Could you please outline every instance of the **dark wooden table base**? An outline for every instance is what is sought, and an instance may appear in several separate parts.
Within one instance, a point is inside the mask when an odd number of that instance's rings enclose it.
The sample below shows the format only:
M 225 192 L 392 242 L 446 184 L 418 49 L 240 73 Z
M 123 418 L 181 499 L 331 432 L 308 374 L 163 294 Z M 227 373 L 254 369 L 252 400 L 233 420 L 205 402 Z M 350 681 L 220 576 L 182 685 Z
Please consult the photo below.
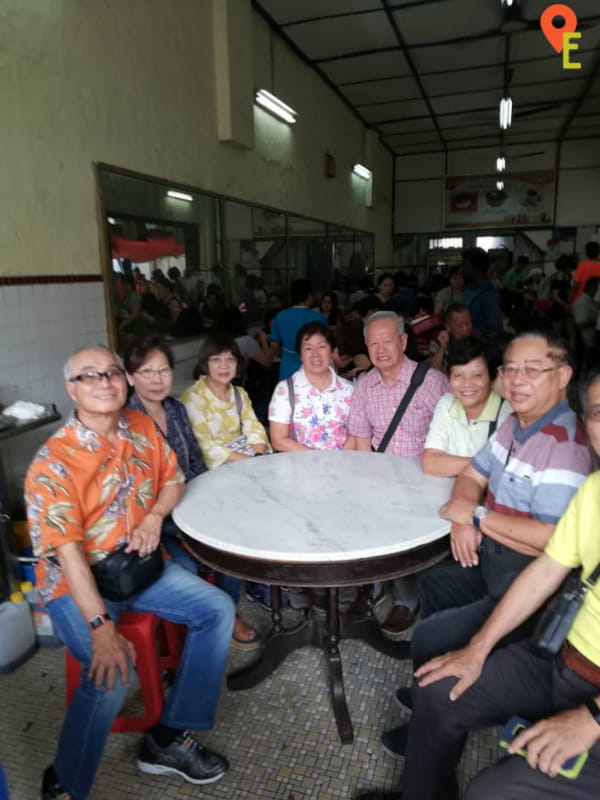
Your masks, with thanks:
M 382 636 L 378 621 L 370 608 L 366 617 L 355 620 L 339 615 L 338 588 L 328 588 L 326 610 L 314 605 L 308 612 L 304 621 L 292 628 L 284 628 L 281 611 L 281 591 L 279 587 L 271 586 L 272 628 L 267 638 L 261 658 L 249 666 L 230 674 L 227 679 L 228 689 L 239 690 L 251 688 L 266 678 L 284 661 L 288 654 L 301 647 L 314 646 L 322 649 L 327 661 L 333 709 L 340 738 L 343 744 L 353 743 L 353 728 L 345 697 L 341 656 L 338 645 L 340 639 L 362 639 L 381 653 L 400 659 L 408 659 L 410 643 L 406 641 L 392 642 Z

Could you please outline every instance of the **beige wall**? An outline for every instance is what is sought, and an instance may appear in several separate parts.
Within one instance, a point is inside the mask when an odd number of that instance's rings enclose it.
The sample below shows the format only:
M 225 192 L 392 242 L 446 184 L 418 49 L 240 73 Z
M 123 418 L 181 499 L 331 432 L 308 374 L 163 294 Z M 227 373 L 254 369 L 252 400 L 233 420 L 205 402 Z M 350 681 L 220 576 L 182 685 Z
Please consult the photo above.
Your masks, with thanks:
M 314 72 L 275 37 L 273 42 L 274 90 L 299 112 L 298 124 L 288 128 L 252 105 L 253 97 L 244 91 L 254 125 L 254 149 L 242 149 L 218 141 L 214 43 L 210 0 L 93 0 L 3 0 L 0 18 L 0 95 L 3 99 L 0 145 L 3 191 L 0 211 L 1 275 L 99 273 L 100 263 L 93 163 L 101 162 L 244 200 L 264 204 L 375 233 L 377 264 L 391 260 L 392 157 L 380 144 L 365 149 L 365 130 L 358 120 Z M 267 24 L 253 12 L 249 31 L 255 87 L 270 81 L 270 33 Z M 354 162 L 364 160 L 366 150 L 373 152 L 374 209 L 365 207 L 363 182 L 349 173 Z M 337 159 L 337 177 L 332 181 L 322 177 L 322 154 L 328 147 Z M 247 14 L 249 0 L 231 0 L 230 8 Z M 233 97 L 239 97 L 240 79 L 233 72 Z

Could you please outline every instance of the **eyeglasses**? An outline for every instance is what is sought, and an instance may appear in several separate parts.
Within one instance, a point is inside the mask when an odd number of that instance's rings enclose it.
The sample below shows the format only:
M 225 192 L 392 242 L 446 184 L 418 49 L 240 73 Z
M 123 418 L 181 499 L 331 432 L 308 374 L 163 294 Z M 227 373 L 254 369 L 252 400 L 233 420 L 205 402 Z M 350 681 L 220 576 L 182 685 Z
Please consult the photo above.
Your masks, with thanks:
M 136 373 L 144 380 L 151 380 L 155 377 L 164 378 L 168 378 L 172 373 L 172 368 L 167 366 L 156 370 L 149 368 L 139 369 Z
M 540 378 L 542 374 L 551 371 L 558 369 L 567 365 L 565 363 L 546 368 L 542 368 L 529 365 L 518 366 L 512 365 L 501 366 L 498 370 L 503 377 L 511 379 L 516 378 L 518 374 L 522 372 L 527 379 L 534 382 Z
M 213 356 L 208 358 L 208 362 L 210 365 L 217 366 L 225 365 L 226 366 L 232 366 L 237 364 L 237 358 L 231 356 L 227 357 Z
M 123 379 L 125 375 L 125 371 L 121 368 L 113 368 L 106 371 L 88 371 L 69 378 L 68 382 L 73 382 L 78 381 L 84 384 L 98 384 L 104 379 L 110 382 Z

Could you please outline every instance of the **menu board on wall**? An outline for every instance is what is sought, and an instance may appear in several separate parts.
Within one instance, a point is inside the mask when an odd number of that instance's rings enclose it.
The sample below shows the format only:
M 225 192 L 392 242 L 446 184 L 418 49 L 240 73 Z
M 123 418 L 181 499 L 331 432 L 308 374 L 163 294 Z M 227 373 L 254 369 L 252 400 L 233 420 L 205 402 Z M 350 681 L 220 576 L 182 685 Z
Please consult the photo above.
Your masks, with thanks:
M 553 216 L 555 189 L 555 173 L 551 171 L 529 172 L 480 176 L 448 177 L 446 181 L 445 214 L 445 228 L 488 228 L 551 225 L 553 221 Z M 504 182 L 504 188 L 499 190 L 495 184 L 500 180 Z

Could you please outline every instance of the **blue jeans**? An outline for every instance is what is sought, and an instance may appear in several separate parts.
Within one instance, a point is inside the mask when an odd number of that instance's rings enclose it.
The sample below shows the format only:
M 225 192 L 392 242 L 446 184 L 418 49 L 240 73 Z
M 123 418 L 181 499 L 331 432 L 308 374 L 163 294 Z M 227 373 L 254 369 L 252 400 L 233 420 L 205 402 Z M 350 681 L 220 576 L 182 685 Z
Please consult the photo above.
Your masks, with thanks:
M 118 602 L 105 601 L 107 609 L 117 624 L 120 611 L 150 612 L 171 621 L 187 625 L 188 631 L 173 687 L 166 702 L 161 719 L 162 724 L 178 729 L 207 730 L 213 727 L 224 669 L 231 638 L 235 611 L 233 603 L 227 594 L 172 562 L 166 562 L 164 572 L 154 584 L 128 601 Z M 75 604 L 71 595 L 64 595 L 50 602 L 47 608 L 56 631 L 73 656 L 81 662 L 81 682 L 66 713 L 59 738 L 54 764 L 59 781 L 75 800 L 84 800 L 89 794 L 113 720 L 118 715 L 128 689 L 117 674 L 114 690 L 109 691 L 103 686 L 97 689 L 87 676 L 92 656 L 92 634 L 88 624 Z M 135 671 L 130 663 L 130 685 L 135 682 Z
M 187 570 L 196 575 L 198 574 L 198 568 L 202 566 L 200 561 L 195 558 L 182 546 L 179 538 L 172 534 L 163 532 L 161 539 L 161 544 L 175 562 Z M 217 585 L 230 596 L 235 604 L 237 605 L 240 599 L 240 579 L 223 573 L 215 573 L 216 577 Z

